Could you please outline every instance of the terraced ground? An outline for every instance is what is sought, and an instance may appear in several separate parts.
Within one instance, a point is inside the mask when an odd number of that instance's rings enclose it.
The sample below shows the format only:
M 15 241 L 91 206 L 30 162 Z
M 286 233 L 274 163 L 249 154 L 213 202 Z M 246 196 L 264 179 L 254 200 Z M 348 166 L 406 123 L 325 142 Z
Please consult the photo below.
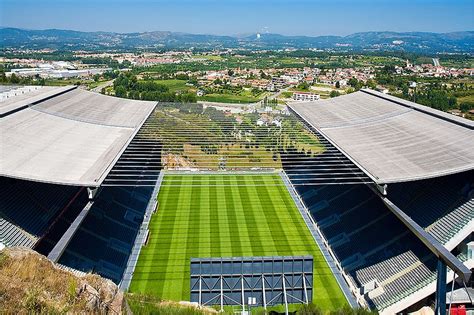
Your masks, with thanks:
M 151 294 L 168 300 L 190 300 L 190 258 L 195 257 L 271 256 L 296 255 L 312 255 L 314 259 L 314 288 L 313 302 L 327 310 L 334 309 L 345 305 L 345 299 L 337 283 L 312 237 L 291 197 L 278 174 L 245 175 L 239 174 L 205 175 L 167 174 L 164 179 L 158 196 L 159 206 L 150 223 L 150 237 L 147 245 L 142 248 L 130 289 L 131 292 Z

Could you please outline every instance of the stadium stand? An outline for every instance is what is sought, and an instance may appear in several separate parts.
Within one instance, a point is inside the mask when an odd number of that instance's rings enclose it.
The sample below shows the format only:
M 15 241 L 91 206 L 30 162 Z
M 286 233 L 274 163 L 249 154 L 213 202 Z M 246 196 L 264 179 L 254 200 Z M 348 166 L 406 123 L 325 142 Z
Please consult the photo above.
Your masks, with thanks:
M 457 233 L 465 226 L 474 219 L 474 174 L 473 171 L 434 179 L 427 181 L 408 182 L 408 183 L 393 185 L 390 189 L 389 197 L 409 215 L 413 217 L 417 223 L 428 231 L 441 243 L 446 244 Z
M 321 229 L 343 267 L 359 288 L 375 279 L 384 288 L 384 293 L 373 299 L 367 298 L 370 305 L 382 309 L 397 301 L 432 281 L 435 277 L 436 260 L 417 238 L 413 236 L 393 214 L 388 211 L 384 205 L 366 185 L 355 185 L 350 187 L 325 185 L 313 188 L 299 186 L 300 194 L 316 222 L 320 222 Z M 439 231 L 448 231 L 441 240 L 445 241 L 454 235 L 473 219 L 474 211 L 472 192 L 470 197 L 462 197 L 463 187 L 470 185 L 469 178 L 474 178 L 471 173 L 442 179 L 446 186 L 437 186 L 433 183 L 418 184 L 420 188 L 411 193 L 419 196 L 416 203 L 427 204 L 427 208 L 416 208 L 415 203 L 409 210 L 412 217 L 436 237 L 440 237 Z M 438 205 L 438 210 L 435 216 L 425 214 L 431 205 Z M 449 193 L 437 195 L 437 190 L 443 190 L 444 187 Z M 392 192 L 405 199 L 403 191 Z M 466 212 L 464 216 L 456 214 L 459 209 Z M 429 193 L 426 192 L 426 187 L 436 188 Z M 443 199 L 445 203 L 439 203 L 438 199 Z
M 355 287 L 359 288 L 368 305 L 382 311 L 435 281 L 437 258 L 385 205 L 379 196 L 380 192 L 385 193 L 386 197 L 449 250 L 453 250 L 474 231 L 474 149 L 471 144 L 474 140 L 474 123 L 442 113 L 411 102 L 401 100 L 372 91 L 366 90 L 341 97 L 315 103 L 297 103 L 290 105 L 292 111 L 312 129 L 327 139 L 371 178 L 377 185 L 320 185 L 296 186 L 299 193 L 345 272 Z M 291 180 L 295 180 L 291 173 L 292 165 L 284 165 Z M 375 280 L 377 289 L 369 288 Z
M 154 187 L 118 187 L 104 187 L 97 197 L 88 215 L 83 222 L 61 257 L 58 263 L 86 272 L 92 271 L 108 278 L 117 283 L 120 282 L 142 221 Z M 91 246 L 84 246 L 84 244 L 94 244 Z
M 46 184 L 1 177 L 0 180 L 0 195 L 1 205 L 0 209 L 1 235 L 1 242 L 8 246 L 23 246 L 33 248 L 37 243 L 45 234 L 61 212 L 74 200 L 81 189 L 80 187 Z
M 58 88 L 42 87 L 20 88 L 1 88 L 2 98 L 0 102 L 2 145 L 0 152 L 0 242 L 7 246 L 28 246 L 46 255 L 61 241 L 68 247 L 63 259 L 72 267 L 87 271 L 93 270 L 119 282 L 153 188 L 147 187 L 109 187 L 97 190 L 154 108 L 157 103 L 121 99 L 88 92 L 71 86 Z M 79 213 L 92 203 L 91 208 L 78 228 L 74 228 L 68 239 L 64 237 Z M 97 200 L 89 201 L 95 195 Z M 90 247 L 83 244 L 95 244 Z M 101 191 L 100 198 L 96 191 Z
M 436 259 L 431 253 L 385 206 L 372 190 L 367 185 L 309 185 L 307 186 L 295 186 L 299 193 L 345 271 L 350 277 L 356 287 L 361 288 L 366 284 L 374 280 L 383 287 L 383 293 L 373 298 L 366 296 L 368 304 L 379 309 L 385 308 L 436 279 Z M 389 197 L 418 223 L 441 242 L 445 244 L 474 219 L 474 171 L 459 174 L 390 186 Z
M 93 187 L 100 186 L 115 162 L 154 108 L 157 103 L 122 99 L 101 95 L 77 89 L 57 88 L 61 90 L 42 95 L 43 99 L 38 99 L 37 90 L 22 94 L 21 110 L 11 112 L 3 118 L 0 127 L 2 138 L 2 150 L 0 154 L 0 174 L 9 177 L 59 184 Z M 14 102 L 13 98 L 4 102 Z M 17 150 L 20 143 L 22 150 Z

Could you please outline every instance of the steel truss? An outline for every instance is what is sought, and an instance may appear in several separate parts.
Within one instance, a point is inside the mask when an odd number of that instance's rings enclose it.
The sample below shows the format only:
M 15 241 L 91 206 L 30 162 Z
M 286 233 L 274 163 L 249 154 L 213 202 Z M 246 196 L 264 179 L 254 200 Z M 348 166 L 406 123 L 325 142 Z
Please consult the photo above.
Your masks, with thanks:
M 313 291 L 313 260 L 312 256 L 281 256 L 277 257 L 244 257 L 191 259 L 191 301 L 196 302 L 200 305 L 220 305 L 221 310 L 227 305 L 241 305 L 243 312 L 248 304 L 248 298 L 255 298 L 256 302 L 255 306 L 262 306 L 266 309 L 273 305 L 284 304 L 287 312 L 289 303 L 311 303 Z

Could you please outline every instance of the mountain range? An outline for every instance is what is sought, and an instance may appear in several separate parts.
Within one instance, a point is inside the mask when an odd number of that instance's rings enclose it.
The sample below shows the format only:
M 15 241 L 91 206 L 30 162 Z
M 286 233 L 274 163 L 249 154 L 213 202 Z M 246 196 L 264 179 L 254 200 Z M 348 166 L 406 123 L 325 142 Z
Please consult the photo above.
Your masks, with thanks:
M 142 49 L 187 49 L 192 48 L 203 49 L 232 48 L 273 50 L 278 49 L 314 49 L 348 51 L 396 51 L 421 52 L 474 53 L 474 31 L 466 31 L 446 33 L 414 32 L 364 32 L 356 33 L 346 36 L 288 36 L 277 34 L 254 34 L 242 36 L 231 36 L 196 34 L 162 31 L 127 33 L 105 32 L 86 32 L 54 29 L 40 30 L 30 30 L 4 27 L 0 29 L 2 47 L 7 48 L 41 49 L 46 48 L 76 50 L 119 50 Z

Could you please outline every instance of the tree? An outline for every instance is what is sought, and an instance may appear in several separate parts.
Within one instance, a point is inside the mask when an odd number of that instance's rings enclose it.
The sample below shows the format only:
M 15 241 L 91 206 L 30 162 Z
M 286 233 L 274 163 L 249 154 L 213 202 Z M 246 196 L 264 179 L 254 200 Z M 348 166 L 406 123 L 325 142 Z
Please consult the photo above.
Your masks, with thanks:
M 260 70 L 259 75 L 260 73 L 260 78 L 263 79 L 271 79 L 271 76 L 267 74 L 262 70 Z
M 0 74 L 0 82 L 6 82 L 8 81 L 6 75 L 4 71 L 1 71 Z
M 340 81 L 337 81 L 335 85 L 335 87 L 339 89 L 340 87 Z
M 197 79 L 193 77 L 192 79 L 191 77 L 188 81 L 189 84 L 196 85 L 198 84 L 198 80 Z
M 368 80 L 366 84 L 367 86 L 368 87 L 372 89 L 375 89 L 376 87 L 376 82 L 374 80 L 370 79 L 371 80 Z
M 298 89 L 303 90 L 309 90 L 309 86 L 310 87 L 308 83 L 305 81 L 301 83 L 297 86 Z
M 15 84 L 16 84 L 20 83 L 20 79 L 18 77 L 15 73 L 12 73 L 10 77 L 10 83 Z
M 196 95 L 193 93 L 185 93 L 180 95 L 180 101 L 184 103 L 196 103 L 197 99 Z M 200 111 L 198 108 L 196 111 L 194 111 L 196 113 L 201 113 L 202 111 L 202 106 Z M 190 112 L 193 112 L 191 109 Z
M 466 112 L 472 109 L 474 109 L 474 103 L 464 102 L 462 103 L 461 103 L 459 107 L 462 112 Z
M 301 315 L 323 315 L 324 313 L 319 307 L 312 303 L 308 303 L 310 304 L 303 305 L 298 311 L 298 314 Z
M 119 86 L 115 88 L 115 95 L 118 97 L 125 97 L 127 96 L 127 92 L 125 88 L 126 87 L 120 86 Z
M 350 78 L 348 82 L 348 84 L 352 87 L 357 90 L 360 89 L 361 86 L 359 82 L 356 78 Z
M 187 74 L 183 73 L 179 74 L 178 73 L 175 77 L 176 79 L 181 80 L 188 80 L 189 78 L 189 76 Z
M 331 98 L 336 97 L 341 95 L 339 91 L 333 90 L 332 90 L 330 94 L 330 96 Z

